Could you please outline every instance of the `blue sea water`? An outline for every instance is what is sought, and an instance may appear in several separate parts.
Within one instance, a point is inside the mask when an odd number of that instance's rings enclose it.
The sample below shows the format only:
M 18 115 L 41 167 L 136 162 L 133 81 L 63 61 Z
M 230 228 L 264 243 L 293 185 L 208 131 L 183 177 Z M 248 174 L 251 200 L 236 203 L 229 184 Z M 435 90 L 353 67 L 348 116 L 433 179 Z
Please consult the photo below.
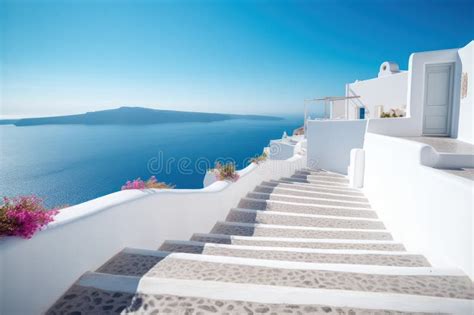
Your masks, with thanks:
M 128 180 L 139 177 L 146 179 L 155 174 L 159 180 L 174 184 L 178 188 L 202 188 L 203 170 L 206 164 L 213 164 L 216 159 L 231 159 L 235 161 L 239 170 L 247 165 L 246 159 L 261 153 L 263 148 L 272 139 L 280 138 L 284 131 L 290 134 L 296 128 L 302 125 L 303 118 L 290 118 L 277 121 L 235 120 L 207 123 L 187 123 L 135 126 L 117 126 L 55 125 L 20 127 L 9 125 L 0 126 L 0 196 L 13 196 L 34 194 L 43 198 L 47 206 L 72 205 L 117 191 Z M 200 167 L 196 168 L 196 161 Z

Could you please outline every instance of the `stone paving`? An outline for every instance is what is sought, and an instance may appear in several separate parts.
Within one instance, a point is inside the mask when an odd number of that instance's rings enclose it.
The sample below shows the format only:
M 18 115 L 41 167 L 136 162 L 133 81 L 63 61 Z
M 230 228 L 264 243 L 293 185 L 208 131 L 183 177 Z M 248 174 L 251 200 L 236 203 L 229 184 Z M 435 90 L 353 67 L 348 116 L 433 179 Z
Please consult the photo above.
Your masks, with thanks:
M 290 181 L 298 183 L 300 182 L 303 183 L 318 185 L 323 185 L 331 188 L 338 189 L 345 189 L 347 186 L 347 184 L 342 182 L 331 181 L 323 178 L 313 179 L 305 179 L 300 177 L 292 176 L 294 177 L 286 178 L 288 177 L 284 177 L 280 180 L 286 181 Z
M 219 247 L 184 244 L 172 243 L 165 243 L 159 249 L 163 251 L 191 253 L 200 253 L 208 255 L 226 256 L 275 260 L 304 262 L 323 263 L 363 264 L 386 266 L 415 267 L 427 267 L 431 266 L 423 255 L 393 255 L 371 254 L 333 254 L 313 253 L 275 250 L 252 250 L 238 249 L 227 247 Z
M 289 229 L 260 227 L 252 227 L 217 223 L 210 233 L 219 234 L 251 236 L 282 237 L 302 238 L 323 239 L 342 239 L 365 240 L 391 240 L 393 239 L 390 233 L 386 232 L 376 232 L 354 231 L 345 230 L 343 231 L 319 230 L 303 229 Z
M 266 193 L 270 194 L 272 193 L 284 195 L 291 195 L 297 197 L 308 197 L 313 198 L 328 199 L 344 201 L 351 202 L 368 202 L 368 200 L 364 197 L 350 196 L 338 194 L 323 193 L 315 191 L 305 190 L 299 190 L 294 187 L 289 187 L 279 186 L 278 184 L 270 183 L 273 185 L 259 185 L 255 188 L 254 192 Z
M 46 313 L 48 315 L 61 315 L 66 314 L 70 315 L 103 314 L 117 314 L 124 313 L 126 309 L 130 307 L 135 294 L 133 293 L 127 293 L 107 291 L 97 289 L 88 287 L 84 287 L 75 285 L 52 306 Z
M 374 216 L 374 212 L 370 210 L 349 208 L 340 208 L 327 205 L 305 204 L 296 204 L 267 200 L 255 200 L 244 198 L 238 203 L 238 208 L 260 210 L 265 210 L 285 212 L 290 212 L 306 214 L 341 216 L 350 216 L 352 215 L 362 217 L 369 217 Z
M 90 314 L 147 314 L 151 315 L 162 314 L 202 315 L 209 314 L 245 315 L 262 314 L 274 315 L 283 314 L 313 314 L 342 315 L 388 315 L 420 315 L 425 313 L 402 312 L 381 310 L 365 309 L 307 304 L 308 305 L 258 303 L 246 301 L 220 300 L 206 298 L 170 295 L 154 295 L 139 293 L 134 294 L 126 293 L 120 293 L 79 286 L 74 286 L 65 298 L 45 314 L 50 315 L 69 314 L 73 315 Z
M 309 216 L 297 216 L 281 214 L 270 214 L 263 211 L 251 211 L 231 210 L 226 219 L 226 221 L 232 222 L 255 223 L 279 225 L 297 226 L 316 227 L 342 228 L 351 229 L 386 229 L 382 221 L 372 221 L 360 219 L 356 220 L 342 217 L 340 218 L 313 217 Z
M 349 180 L 345 178 L 317 175 L 312 175 L 296 174 L 291 177 L 294 178 L 305 180 L 310 182 L 313 181 L 323 181 L 326 183 L 349 184 Z
M 349 207 L 370 209 L 370 204 L 366 203 L 359 202 L 359 203 L 344 201 L 333 200 L 325 198 L 313 198 L 306 196 L 299 197 L 284 195 L 285 194 L 280 195 L 278 194 L 250 193 L 246 196 L 253 199 L 270 200 L 277 201 L 289 202 L 307 204 L 317 204 L 331 206 L 338 206 Z
M 471 160 L 474 159 L 474 145 L 454 138 L 444 137 L 402 137 L 405 139 L 422 143 L 427 144 L 434 148 L 437 152 L 444 153 L 471 155 Z M 448 173 L 471 180 L 474 180 L 474 168 L 458 168 L 456 169 L 442 169 L 444 172 Z
M 458 140 L 454 138 L 444 137 L 403 137 L 405 139 L 422 143 L 427 144 L 433 147 L 437 151 L 443 153 L 468 154 L 474 155 L 474 145 L 469 143 Z
M 150 277 L 157 277 L 181 279 L 187 279 L 241 283 L 261 284 L 307 288 L 318 288 L 351 290 L 377 292 L 404 293 L 418 295 L 470 299 L 474 299 L 474 293 L 472 283 L 467 277 L 447 276 L 416 276 L 384 275 L 312 270 L 284 269 L 234 264 L 228 264 L 182 259 L 176 259 L 168 257 L 155 266 L 146 275 Z
M 323 215 L 337 216 L 348 217 L 371 218 L 377 219 L 377 215 L 375 211 L 369 210 L 340 209 L 322 206 L 300 207 L 287 204 L 280 205 L 278 204 L 254 201 L 245 201 L 245 203 L 241 201 L 239 207 L 243 209 L 266 210 L 278 212 L 284 212 L 304 214 Z
M 314 185 L 300 182 L 295 182 L 288 180 L 272 180 L 269 182 L 262 182 L 263 185 L 274 185 L 280 187 L 303 190 L 312 191 L 318 191 L 322 193 L 340 194 L 348 196 L 358 197 L 362 197 L 364 195 L 357 191 L 344 189 L 342 186 L 332 187 L 318 185 Z
M 145 274 L 154 266 L 165 257 L 148 256 L 144 255 L 132 254 L 121 252 L 115 256 L 96 271 L 103 273 L 106 273 L 122 275 L 141 276 Z
M 299 242 L 277 241 L 242 239 L 218 238 L 195 235 L 190 240 L 209 243 L 231 244 L 236 245 L 259 246 L 287 247 L 298 248 L 328 249 L 353 249 L 366 250 L 389 251 L 405 251 L 403 244 L 393 243 L 380 244 L 374 243 L 350 243 L 350 239 L 346 243 L 314 242 Z

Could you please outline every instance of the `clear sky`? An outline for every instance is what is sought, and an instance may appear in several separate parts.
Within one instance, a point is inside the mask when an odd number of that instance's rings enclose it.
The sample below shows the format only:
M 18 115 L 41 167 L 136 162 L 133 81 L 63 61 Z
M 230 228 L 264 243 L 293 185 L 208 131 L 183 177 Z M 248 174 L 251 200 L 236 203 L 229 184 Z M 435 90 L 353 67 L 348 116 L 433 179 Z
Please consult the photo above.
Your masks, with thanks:
M 411 52 L 461 47 L 474 38 L 474 10 L 473 1 L 252 1 L 139 1 L 87 1 L 83 0 L 48 1 L 0 0 L 1 116 L 40 116 L 83 112 L 128 105 L 181 110 L 244 113 L 301 113 L 304 98 L 332 95 L 343 95 L 345 83 L 377 76 L 379 64 L 386 60 L 397 61 L 404 70 Z

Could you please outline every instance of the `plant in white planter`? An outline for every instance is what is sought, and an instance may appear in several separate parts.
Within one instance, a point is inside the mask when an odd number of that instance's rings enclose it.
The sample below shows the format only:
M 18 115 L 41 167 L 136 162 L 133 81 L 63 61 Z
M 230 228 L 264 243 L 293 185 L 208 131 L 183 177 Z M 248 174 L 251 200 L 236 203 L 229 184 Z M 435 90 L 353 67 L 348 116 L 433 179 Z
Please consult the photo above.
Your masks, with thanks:
M 235 163 L 231 162 L 224 164 L 217 162 L 214 168 L 209 170 L 206 174 L 204 180 L 204 185 L 205 187 L 211 184 L 216 181 L 230 181 L 234 182 L 239 179 L 239 175 L 236 171 Z
M 394 109 L 390 109 L 390 111 L 388 112 L 382 112 L 380 116 L 382 118 L 396 118 L 405 117 L 405 111 L 402 109 L 396 108 Z
M 268 157 L 266 152 L 264 152 L 260 155 L 258 155 L 254 157 L 250 160 L 250 163 L 254 163 L 258 165 L 259 164 L 267 160 L 267 156 Z

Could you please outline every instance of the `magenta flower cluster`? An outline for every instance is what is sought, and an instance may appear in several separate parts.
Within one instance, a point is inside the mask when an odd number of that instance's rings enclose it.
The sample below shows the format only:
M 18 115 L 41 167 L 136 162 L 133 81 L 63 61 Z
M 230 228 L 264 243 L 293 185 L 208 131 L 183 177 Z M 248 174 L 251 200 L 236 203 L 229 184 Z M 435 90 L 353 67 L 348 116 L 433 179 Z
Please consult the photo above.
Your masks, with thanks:
M 3 200 L 3 205 L 0 206 L 0 236 L 16 236 L 24 238 L 31 238 L 35 233 L 54 220 L 54 216 L 58 213 L 58 209 L 47 209 L 44 207 L 41 199 L 35 196 L 22 196 L 11 199 L 4 197 Z
M 145 182 L 139 178 L 136 179 L 132 181 L 127 181 L 121 188 L 121 190 L 136 189 L 145 189 L 146 187 Z
M 136 179 L 132 181 L 127 181 L 121 188 L 121 190 L 138 189 L 151 189 L 149 188 L 156 189 L 171 189 L 175 187 L 162 182 L 158 182 L 155 176 L 151 176 L 147 181 L 144 181 L 139 178 Z

